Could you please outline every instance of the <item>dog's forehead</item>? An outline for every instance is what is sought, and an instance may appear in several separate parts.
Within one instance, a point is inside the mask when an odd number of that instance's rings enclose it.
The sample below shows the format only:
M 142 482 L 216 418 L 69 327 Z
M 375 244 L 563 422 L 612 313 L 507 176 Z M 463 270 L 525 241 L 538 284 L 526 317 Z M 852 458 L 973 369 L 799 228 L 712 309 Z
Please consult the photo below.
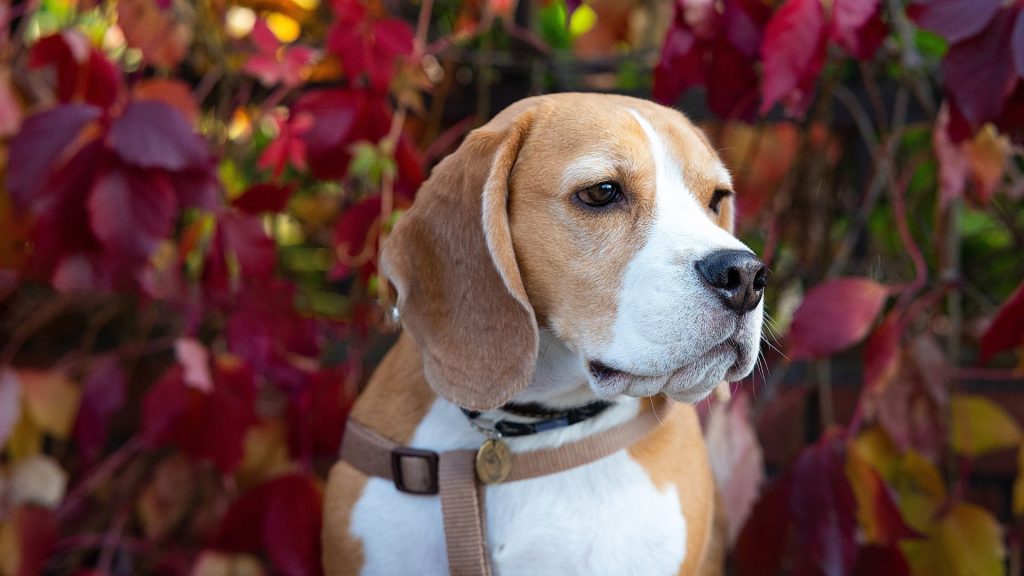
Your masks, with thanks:
M 581 168 L 586 169 L 588 163 L 627 163 L 639 167 L 652 162 L 652 135 L 678 170 L 687 188 L 700 199 L 710 198 L 716 188 L 731 188 L 729 173 L 702 132 L 679 112 L 645 101 L 626 97 L 578 94 L 571 98 L 543 100 L 527 143 L 528 154 L 549 163 L 558 160 L 566 169 L 569 180 Z

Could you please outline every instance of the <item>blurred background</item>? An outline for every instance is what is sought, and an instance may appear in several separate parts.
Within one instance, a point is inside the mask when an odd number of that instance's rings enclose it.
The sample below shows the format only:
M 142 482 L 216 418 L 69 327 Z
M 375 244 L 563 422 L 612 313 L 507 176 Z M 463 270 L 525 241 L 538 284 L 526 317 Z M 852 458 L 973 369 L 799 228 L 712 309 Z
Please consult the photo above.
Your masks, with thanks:
M 699 404 L 729 518 L 729 574 L 1020 575 L 1024 503 L 1024 255 L 1024 2 L 1017 0 L 364 0 L 0 0 L 0 503 L 0 575 L 61 574 L 318 575 L 323 475 L 336 458 L 347 410 L 395 335 L 385 320 L 376 268 L 379 246 L 435 163 L 499 109 L 530 94 L 605 90 L 653 99 L 682 110 L 704 128 L 734 174 L 739 204 L 738 233 L 771 267 L 762 358 L 753 376 Z

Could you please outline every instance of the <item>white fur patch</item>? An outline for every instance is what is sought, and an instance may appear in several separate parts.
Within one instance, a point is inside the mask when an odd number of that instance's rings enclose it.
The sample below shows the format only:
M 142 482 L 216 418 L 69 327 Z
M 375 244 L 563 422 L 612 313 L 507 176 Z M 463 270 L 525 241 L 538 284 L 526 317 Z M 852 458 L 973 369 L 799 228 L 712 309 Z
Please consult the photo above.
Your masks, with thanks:
M 674 485 L 659 491 L 643 468 L 623 450 L 598 462 L 544 477 L 488 487 L 485 496 L 487 536 L 495 576 L 540 575 L 654 576 L 676 574 L 685 557 L 686 525 Z M 363 543 L 364 564 L 362 575 L 447 575 L 448 569 L 440 501 L 438 496 L 415 496 L 397 492 L 391 482 L 372 477 L 352 512 L 350 532 Z M 458 407 L 438 398 L 418 428 L 410 445 L 439 451 L 478 447 L 485 437 L 471 428 Z M 589 421 L 556 431 L 506 440 L 514 452 L 561 445 L 621 423 L 636 415 L 640 401 L 627 399 Z

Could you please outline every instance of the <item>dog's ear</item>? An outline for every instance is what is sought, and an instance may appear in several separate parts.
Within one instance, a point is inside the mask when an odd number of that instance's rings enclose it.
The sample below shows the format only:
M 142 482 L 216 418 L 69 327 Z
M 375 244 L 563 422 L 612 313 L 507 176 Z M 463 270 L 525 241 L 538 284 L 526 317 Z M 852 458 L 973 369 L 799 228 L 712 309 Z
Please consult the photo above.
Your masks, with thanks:
M 381 264 L 382 274 L 395 286 L 401 323 L 421 348 L 426 379 L 437 393 L 460 406 L 472 409 L 489 409 L 501 405 L 527 386 L 534 370 L 538 352 L 538 328 L 533 308 L 527 297 L 514 252 L 507 212 L 510 175 L 531 124 L 533 114 L 529 109 L 511 120 L 495 121 L 471 133 L 457 151 L 443 160 L 420 189 L 413 207 L 403 215 L 384 245 Z

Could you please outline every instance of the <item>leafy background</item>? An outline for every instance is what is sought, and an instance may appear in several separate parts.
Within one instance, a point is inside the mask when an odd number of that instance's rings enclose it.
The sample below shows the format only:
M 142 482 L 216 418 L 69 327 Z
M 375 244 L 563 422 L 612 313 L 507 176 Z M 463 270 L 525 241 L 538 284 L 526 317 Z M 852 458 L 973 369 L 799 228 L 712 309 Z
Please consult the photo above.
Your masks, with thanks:
M 1024 287 L 1024 161 L 1024 2 L 993 0 L 590 0 L 22 0 L 0 4 L 0 349 L 0 574 L 318 574 L 323 475 L 336 457 L 347 407 L 394 336 L 381 305 L 375 265 L 381 239 L 409 204 L 430 166 L 497 110 L 528 94 L 570 90 L 614 91 L 644 96 L 681 107 L 701 123 L 733 170 L 740 198 L 739 233 L 772 267 L 763 355 L 752 379 L 724 387 L 700 406 L 729 518 L 731 574 L 1021 574 L 1024 446 Z

